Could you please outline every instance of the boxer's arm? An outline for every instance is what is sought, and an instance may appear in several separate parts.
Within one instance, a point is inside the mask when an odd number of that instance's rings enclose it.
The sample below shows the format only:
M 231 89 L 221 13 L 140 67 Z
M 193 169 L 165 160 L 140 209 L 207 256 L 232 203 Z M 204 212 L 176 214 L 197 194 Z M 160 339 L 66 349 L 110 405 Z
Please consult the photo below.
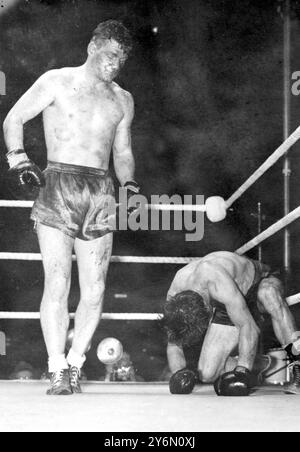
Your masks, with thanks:
M 131 127 L 134 115 L 134 104 L 132 96 L 128 93 L 124 93 L 124 115 L 116 130 L 113 146 L 114 167 L 117 177 L 122 187 L 126 182 L 134 180 L 135 163 L 132 150 Z
M 240 330 L 239 341 L 239 355 L 238 366 L 242 366 L 252 370 L 257 350 L 259 334 L 259 330 L 248 308 L 244 297 L 236 284 L 226 272 L 218 269 L 211 268 L 209 274 L 208 285 L 209 295 L 216 300 L 225 305 L 228 314 L 233 323 Z
M 183 349 L 182 347 L 175 344 L 169 342 L 167 348 L 167 356 L 168 360 L 169 368 L 172 374 L 173 374 L 182 369 L 186 368 L 186 364 L 187 365 Z
M 5 142 L 8 150 L 9 151 L 20 149 L 24 149 L 23 132 L 23 125 L 27 122 L 35 117 L 39 114 L 54 101 L 55 96 L 54 89 L 54 73 L 57 71 L 49 71 L 40 77 L 28 91 L 21 97 L 10 111 L 4 121 L 3 126 Z

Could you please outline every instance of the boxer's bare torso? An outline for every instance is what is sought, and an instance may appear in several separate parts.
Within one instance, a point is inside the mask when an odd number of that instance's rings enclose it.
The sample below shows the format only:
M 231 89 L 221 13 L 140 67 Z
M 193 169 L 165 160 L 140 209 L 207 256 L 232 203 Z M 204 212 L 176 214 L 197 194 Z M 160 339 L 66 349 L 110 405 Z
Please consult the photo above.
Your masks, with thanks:
M 134 106 L 132 96 L 113 81 L 126 58 L 124 53 L 115 41 L 111 40 L 105 43 L 95 56 L 80 67 L 56 69 L 48 72 L 41 76 L 35 83 L 19 100 L 8 115 L 6 139 L 8 150 L 23 148 L 23 124 L 43 112 L 44 129 L 47 148 L 47 159 L 51 161 L 104 169 L 108 169 L 111 150 L 114 149 L 117 158 L 119 153 L 123 153 L 119 167 L 124 167 L 125 151 L 131 152 L 131 124 L 134 114 Z
M 234 282 L 242 294 L 246 295 L 254 282 L 255 274 L 255 269 L 253 261 L 242 256 L 229 252 L 214 252 L 186 266 L 177 273 L 168 292 L 168 297 L 172 297 L 178 293 L 188 290 L 192 290 L 201 294 L 207 304 L 210 305 L 211 291 L 211 284 L 218 280 L 226 282 L 229 279 Z M 261 263 L 262 276 L 269 271 L 269 267 Z M 224 291 L 226 291 L 226 287 L 224 283 Z
M 49 78 L 49 83 L 55 92 L 54 100 L 43 112 L 43 117 L 48 156 L 48 160 L 93 167 L 107 169 L 111 151 L 117 128 L 124 116 L 132 107 L 131 96 L 115 83 L 107 84 L 99 82 L 93 86 L 89 85 L 85 80 L 82 68 L 66 68 L 54 72 Z

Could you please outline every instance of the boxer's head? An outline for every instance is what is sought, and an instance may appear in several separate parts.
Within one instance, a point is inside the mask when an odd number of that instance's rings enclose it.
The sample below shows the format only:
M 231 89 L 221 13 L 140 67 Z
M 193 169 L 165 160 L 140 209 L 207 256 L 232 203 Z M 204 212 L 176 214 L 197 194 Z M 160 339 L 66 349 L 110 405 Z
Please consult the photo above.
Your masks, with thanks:
M 97 28 L 94 31 L 93 36 L 88 48 L 89 59 L 97 77 L 103 81 L 110 82 L 117 76 L 121 68 L 125 63 L 129 55 L 132 48 L 132 39 L 128 30 L 124 27 L 122 23 L 112 20 L 110 20 L 99 24 Z
M 169 341 L 184 346 L 191 346 L 200 342 L 207 331 L 210 319 L 210 313 L 203 300 L 202 296 L 196 292 L 192 291 L 184 291 L 171 298 L 166 301 L 163 309 L 164 313 L 164 324 L 167 331 Z

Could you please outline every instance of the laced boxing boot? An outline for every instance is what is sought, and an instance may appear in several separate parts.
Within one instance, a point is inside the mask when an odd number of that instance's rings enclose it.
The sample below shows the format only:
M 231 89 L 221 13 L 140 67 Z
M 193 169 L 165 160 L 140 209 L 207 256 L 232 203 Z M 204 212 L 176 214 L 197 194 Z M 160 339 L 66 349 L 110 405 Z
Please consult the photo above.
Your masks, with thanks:
M 300 355 L 294 355 L 293 350 L 293 344 L 291 344 L 285 348 L 289 357 L 292 362 L 289 366 L 290 367 L 288 368 L 292 370 L 293 377 L 293 381 L 285 388 L 285 393 L 287 394 L 300 395 Z
M 73 393 L 81 394 L 82 392 L 80 384 L 81 370 L 78 368 L 74 366 L 71 366 L 69 370 L 70 382 L 71 388 Z
M 55 372 L 51 374 L 50 383 L 50 388 L 47 392 L 47 395 L 71 395 L 72 393 L 72 389 L 70 384 L 70 380 L 69 371 L 65 369 L 61 369 L 61 370 Z

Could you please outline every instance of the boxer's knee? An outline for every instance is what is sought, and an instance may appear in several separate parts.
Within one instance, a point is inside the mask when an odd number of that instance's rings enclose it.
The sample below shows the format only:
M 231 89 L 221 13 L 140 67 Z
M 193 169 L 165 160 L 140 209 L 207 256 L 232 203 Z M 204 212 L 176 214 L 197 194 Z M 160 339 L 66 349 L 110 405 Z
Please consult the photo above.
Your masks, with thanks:
M 44 296 L 43 297 L 44 301 L 48 301 L 54 303 L 65 302 L 68 298 L 70 287 L 70 278 L 65 276 L 62 274 L 55 274 L 55 278 L 47 277 L 45 280 Z
M 88 307 L 96 309 L 100 307 L 102 304 L 104 294 L 105 290 L 105 284 L 104 280 L 100 280 L 86 287 L 85 288 L 81 295 L 81 302 L 88 306 Z
M 200 366 L 198 370 L 199 376 L 200 381 L 205 384 L 207 384 L 214 383 L 220 374 L 221 371 L 214 366 L 213 366 L 208 363 L 208 364 Z

